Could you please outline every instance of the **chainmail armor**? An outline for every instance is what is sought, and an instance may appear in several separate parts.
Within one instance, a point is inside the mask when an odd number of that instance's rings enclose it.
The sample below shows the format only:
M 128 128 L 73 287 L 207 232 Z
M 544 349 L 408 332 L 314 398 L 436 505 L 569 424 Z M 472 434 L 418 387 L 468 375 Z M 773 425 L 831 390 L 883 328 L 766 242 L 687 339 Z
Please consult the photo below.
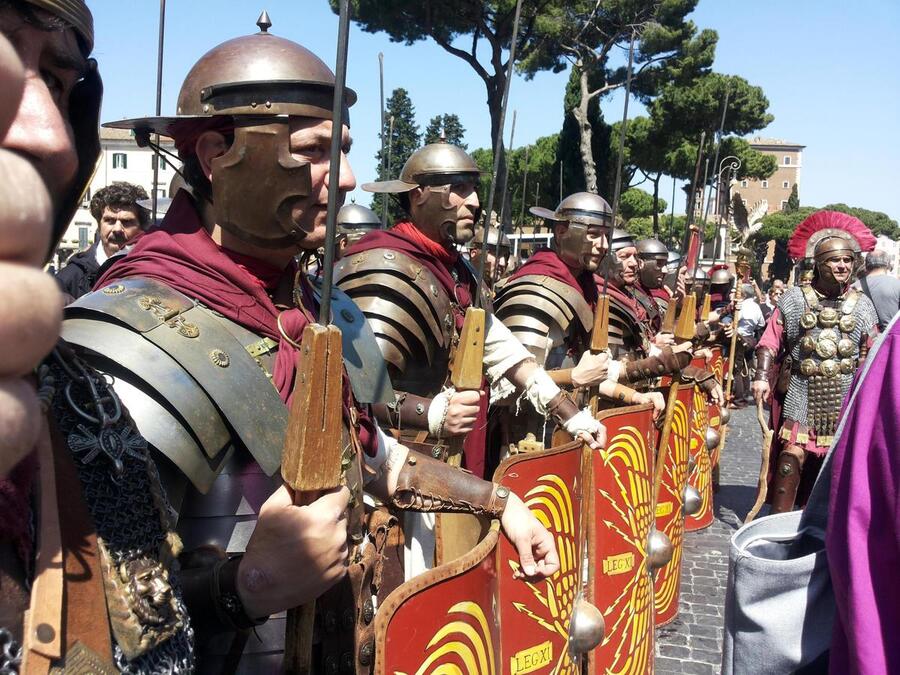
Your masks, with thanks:
M 825 414 L 830 418 L 828 427 L 836 426 L 838 412 L 842 401 L 850 387 L 857 365 L 850 372 L 841 372 L 834 377 L 828 378 L 818 375 L 807 377 L 796 371 L 802 360 L 811 359 L 818 365 L 825 360 L 815 352 L 805 353 L 801 350 L 801 339 L 809 335 L 815 342 L 824 329 L 818 324 L 808 329 L 803 327 L 800 322 L 804 313 L 810 312 L 802 287 L 796 286 L 787 290 L 778 302 L 784 324 L 784 336 L 787 351 L 793 360 L 793 370 L 783 406 L 784 416 L 813 429 L 817 426 L 814 416 Z M 856 351 L 848 357 L 857 364 L 860 356 L 860 346 L 864 335 L 870 335 L 877 322 L 874 306 L 866 296 L 860 294 L 851 314 L 856 319 L 854 330 L 843 334 L 853 342 Z M 840 315 L 840 308 L 846 296 L 832 299 L 819 297 L 819 308 L 835 308 Z
M 158 560 L 167 537 L 174 529 L 171 508 L 162 490 L 155 464 L 149 457 L 146 442 L 139 435 L 127 413 L 123 414 L 115 429 L 130 439 L 121 457 L 121 471 L 116 471 L 108 457 L 102 452 L 91 458 L 89 452 L 79 452 L 73 448 L 72 434 L 83 434 L 83 430 L 99 433 L 98 424 L 93 428 L 70 406 L 62 392 L 72 378 L 53 358 L 49 362 L 57 392 L 53 399 L 52 412 L 62 435 L 68 440 L 81 482 L 83 495 L 99 538 L 103 540 L 115 564 L 142 557 Z M 193 630 L 184 607 L 176 574 L 170 574 L 169 579 L 180 613 L 184 618 L 183 626 L 174 636 L 130 662 L 113 639 L 115 665 L 121 672 L 131 675 L 158 673 L 191 673 L 194 669 L 193 646 Z M 87 402 L 86 387 L 72 386 L 72 397 L 82 410 Z M 111 387 L 106 387 L 109 395 L 115 396 Z M 103 377 L 92 371 L 99 378 Z

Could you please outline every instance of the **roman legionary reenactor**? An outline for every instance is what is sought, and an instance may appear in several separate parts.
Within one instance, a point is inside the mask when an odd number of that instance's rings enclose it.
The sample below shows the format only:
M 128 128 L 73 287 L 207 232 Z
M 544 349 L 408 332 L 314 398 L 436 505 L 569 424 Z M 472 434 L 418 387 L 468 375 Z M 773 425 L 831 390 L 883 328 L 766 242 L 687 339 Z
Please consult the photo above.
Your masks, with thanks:
M 314 672 L 330 672 L 331 663 L 351 672 L 368 670 L 373 657 L 372 596 L 378 590 L 380 554 L 393 520 L 383 510 L 363 518 L 362 486 L 397 509 L 470 511 L 499 518 L 516 546 L 529 539 L 522 561 L 526 573 L 553 573 L 556 564 L 552 538 L 513 493 L 426 457 L 407 460 L 407 449 L 381 433 L 360 401 L 374 400 L 376 395 L 339 363 L 327 385 L 342 413 L 341 462 L 344 487 L 306 496 L 302 505 L 291 488 L 270 478 L 279 468 L 292 396 L 312 397 L 327 384 L 296 377 L 305 328 L 318 320 L 317 291 L 294 260 L 324 247 L 329 189 L 347 193 L 356 183 L 345 156 L 330 165 L 335 77 L 327 65 L 302 46 L 269 33 L 270 21 L 264 12 L 258 33 L 227 41 L 205 54 L 189 72 L 180 91 L 176 116 L 118 121 L 113 126 L 131 129 L 142 143 L 155 132 L 174 139 L 191 192 L 179 191 L 162 223 L 98 281 L 99 289 L 71 306 L 63 329 L 85 358 L 107 372 L 151 447 L 173 509 L 186 547 L 201 550 L 181 559 L 181 583 L 189 614 L 205 619 L 198 636 L 198 668 L 204 672 L 271 672 L 279 668 L 285 633 L 285 619 L 270 616 L 315 600 L 320 622 Z M 386 377 L 375 341 L 366 342 L 363 318 L 350 300 L 334 291 L 334 322 L 343 327 L 344 353 L 369 373 Z M 131 453 L 128 436 L 114 443 L 103 430 L 98 437 L 85 434 L 84 453 L 105 457 L 115 467 Z M 342 114 L 342 144 L 349 145 L 348 109 L 356 95 L 346 89 Z M 146 514 L 127 534 L 154 527 L 154 518 Z M 138 518 L 127 509 L 119 509 L 118 518 Z
M 484 258 L 484 281 L 488 289 L 492 290 L 506 277 L 512 249 L 510 239 L 502 229 L 493 223 L 485 236 L 483 226 L 477 229 L 474 236 L 468 244 L 469 261 L 473 267 L 477 269 L 481 266 L 481 259 Z
M 645 384 L 662 375 L 680 371 L 684 377 L 695 382 L 715 399 L 721 399 L 721 389 L 711 372 L 690 365 L 690 351 L 687 345 L 674 348 L 668 346 L 672 336 L 654 332 L 647 307 L 651 300 L 640 301 L 635 287 L 638 282 L 640 263 L 634 238 L 627 231 L 615 228 L 611 239 L 610 252 L 603 270 L 607 280 L 595 274 L 595 281 L 600 289 L 605 288 L 610 297 L 609 343 L 613 356 L 621 360 L 652 364 L 644 373 Z M 709 331 L 698 331 L 698 340 L 704 340 Z
M 565 386 L 580 388 L 601 385 L 600 394 L 616 398 L 615 382 L 627 382 L 643 378 L 639 373 L 658 364 L 600 361 L 588 352 L 599 292 L 593 277 L 607 251 L 612 226 L 610 205 L 601 197 L 591 193 L 581 192 L 566 197 L 554 211 L 532 206 L 530 213 L 546 219 L 554 234 L 552 248 L 538 251 L 513 275 L 498 295 L 495 302 L 496 314 L 519 340 L 550 373 L 556 382 Z M 651 402 L 662 408 L 662 396 L 629 392 L 628 403 Z M 530 423 L 527 428 L 540 439 L 542 435 Z M 513 441 L 520 440 L 524 433 L 513 433 Z
M 874 250 L 875 237 L 861 221 L 847 214 L 821 210 L 810 216 L 798 226 L 788 243 L 788 252 L 794 260 L 812 263 L 811 279 L 787 290 L 778 303 L 756 348 L 756 370 L 752 390 L 757 400 L 772 398 L 772 417 L 775 434 L 771 455 L 774 460 L 768 493 L 773 512 L 783 512 L 805 503 L 836 430 L 843 399 L 877 332 L 877 317 L 873 304 L 862 292 L 850 286 L 859 267 L 861 252 Z M 773 392 L 769 382 L 775 382 Z
M 371 231 L 382 229 L 382 222 L 375 212 L 368 208 L 355 203 L 343 205 L 338 214 L 337 225 L 339 234 L 338 241 L 338 250 L 341 254 L 348 247 L 354 244 Z
M 677 303 L 683 295 L 683 285 L 679 294 L 677 287 L 677 276 L 673 278 L 673 284 L 671 288 L 666 283 L 666 278 L 670 271 L 669 251 L 663 243 L 656 239 L 644 239 L 638 241 L 636 246 L 641 264 L 637 286 L 655 300 L 659 314 L 664 314 L 673 298 Z
M 434 440 L 466 435 L 476 427 L 481 395 L 476 391 L 456 391 L 446 385 L 451 354 L 463 325 L 465 313 L 480 292 L 482 307 L 491 303 L 470 264 L 459 253 L 456 246 L 470 243 L 481 210 L 476 190 L 480 171 L 470 156 L 454 145 L 439 141 L 415 151 L 403 167 L 398 180 L 364 184 L 367 191 L 395 194 L 410 217 L 387 231 L 372 233 L 348 250 L 336 269 L 336 282 L 365 313 L 384 355 L 397 396 L 396 405 L 381 407 L 380 422 L 405 433 L 424 431 Z M 487 315 L 483 362 L 486 376 L 498 399 L 519 389 L 542 415 L 549 415 L 573 435 L 599 433 L 599 425 L 586 410 L 580 410 L 535 361 L 532 355 L 490 311 Z M 467 443 L 465 466 L 478 476 L 485 470 L 484 442 Z

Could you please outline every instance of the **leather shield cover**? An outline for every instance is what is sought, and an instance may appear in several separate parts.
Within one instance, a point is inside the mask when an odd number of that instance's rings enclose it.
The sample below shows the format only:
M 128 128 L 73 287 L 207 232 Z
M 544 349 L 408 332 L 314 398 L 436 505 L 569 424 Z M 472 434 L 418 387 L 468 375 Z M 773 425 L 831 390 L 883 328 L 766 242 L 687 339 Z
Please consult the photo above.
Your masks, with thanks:
M 648 537 L 654 521 L 653 508 L 654 459 L 657 433 L 652 420 L 652 405 L 640 405 L 601 411 L 598 417 L 607 428 L 607 446 L 603 451 L 592 453 L 591 526 L 591 562 L 590 601 L 604 614 L 605 628 L 604 640 L 589 656 L 587 673 L 597 674 L 616 673 L 651 674 L 654 666 L 654 588 L 647 558 Z
M 673 546 L 673 553 L 671 561 L 656 572 L 655 584 L 656 626 L 668 624 L 677 616 L 680 590 L 684 527 L 683 504 L 683 491 L 687 482 L 691 416 L 693 404 L 693 384 L 679 385 L 668 451 L 660 447 L 660 453 L 665 453 L 665 462 L 656 510 L 656 529 L 667 535 Z

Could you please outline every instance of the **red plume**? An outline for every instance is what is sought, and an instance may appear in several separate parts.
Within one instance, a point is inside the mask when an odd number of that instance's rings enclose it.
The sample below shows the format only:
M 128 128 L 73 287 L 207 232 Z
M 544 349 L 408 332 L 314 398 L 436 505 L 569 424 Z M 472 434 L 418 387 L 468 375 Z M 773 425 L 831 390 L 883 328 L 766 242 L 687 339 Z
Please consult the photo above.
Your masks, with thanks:
M 861 251 L 866 252 L 873 250 L 876 245 L 876 238 L 871 231 L 861 220 L 848 214 L 834 211 L 822 210 L 811 215 L 800 223 L 788 241 L 787 252 L 792 259 L 799 260 L 807 257 L 806 248 L 811 236 L 825 228 L 841 230 L 851 236 L 859 245 Z

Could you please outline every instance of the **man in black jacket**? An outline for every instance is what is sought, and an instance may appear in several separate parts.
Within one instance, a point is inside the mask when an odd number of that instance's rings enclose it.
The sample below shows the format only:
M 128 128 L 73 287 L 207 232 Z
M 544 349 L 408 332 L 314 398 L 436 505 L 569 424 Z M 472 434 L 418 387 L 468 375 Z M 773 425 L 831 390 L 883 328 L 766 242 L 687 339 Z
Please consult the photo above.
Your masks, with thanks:
M 98 224 L 98 236 L 91 247 L 72 256 L 64 267 L 55 275 L 62 291 L 71 297 L 66 299 L 69 303 L 89 292 L 100 275 L 106 261 L 117 255 L 124 254 L 149 226 L 149 215 L 135 202 L 149 198 L 143 187 L 124 182 L 115 182 L 96 193 L 91 201 L 90 212 Z

